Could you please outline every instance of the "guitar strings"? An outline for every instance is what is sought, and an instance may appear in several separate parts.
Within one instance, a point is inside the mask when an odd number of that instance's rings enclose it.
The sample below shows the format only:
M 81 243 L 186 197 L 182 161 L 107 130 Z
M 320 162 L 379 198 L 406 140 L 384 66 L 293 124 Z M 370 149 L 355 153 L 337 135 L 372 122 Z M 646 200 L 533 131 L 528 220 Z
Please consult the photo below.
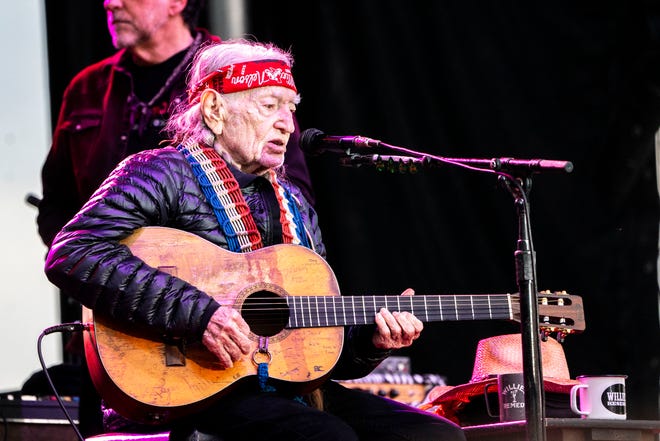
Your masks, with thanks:
M 512 319 L 515 311 L 513 307 L 518 305 L 519 296 L 508 294 L 482 295 L 454 296 L 450 295 L 430 296 L 296 296 L 279 297 L 253 295 L 248 299 L 257 301 L 249 306 L 250 320 L 255 324 L 272 322 L 274 316 L 280 318 L 288 316 L 291 327 L 331 326 L 357 324 L 371 324 L 377 311 L 385 307 L 391 310 L 412 312 L 424 321 L 456 321 L 468 319 L 478 320 L 483 319 Z M 565 299 L 552 299 L 558 302 Z
M 251 296 L 249 300 L 257 300 L 249 306 L 250 320 L 256 323 L 262 323 L 272 319 L 275 314 L 279 313 L 289 315 L 289 320 L 295 325 L 315 324 L 332 325 L 337 323 L 348 324 L 364 324 L 373 323 L 373 318 L 378 310 L 386 307 L 391 310 L 413 312 L 422 319 L 427 321 L 450 320 L 459 320 L 469 317 L 475 319 L 512 318 L 512 304 L 510 295 L 483 295 L 481 296 L 472 296 L 468 299 L 451 296 L 426 296 L 422 297 L 406 296 L 293 296 L 275 299 L 271 296 Z

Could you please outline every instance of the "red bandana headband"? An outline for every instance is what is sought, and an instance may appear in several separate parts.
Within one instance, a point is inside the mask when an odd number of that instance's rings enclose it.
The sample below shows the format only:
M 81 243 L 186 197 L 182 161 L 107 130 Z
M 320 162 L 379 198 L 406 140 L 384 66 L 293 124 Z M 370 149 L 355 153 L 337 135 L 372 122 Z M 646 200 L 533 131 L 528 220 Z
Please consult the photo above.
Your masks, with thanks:
M 211 73 L 198 82 L 196 86 L 188 91 L 191 102 L 201 94 L 205 89 L 210 88 L 224 94 L 232 93 L 265 86 L 279 86 L 289 88 L 297 93 L 290 67 L 282 61 L 276 60 L 259 60 L 225 66 Z

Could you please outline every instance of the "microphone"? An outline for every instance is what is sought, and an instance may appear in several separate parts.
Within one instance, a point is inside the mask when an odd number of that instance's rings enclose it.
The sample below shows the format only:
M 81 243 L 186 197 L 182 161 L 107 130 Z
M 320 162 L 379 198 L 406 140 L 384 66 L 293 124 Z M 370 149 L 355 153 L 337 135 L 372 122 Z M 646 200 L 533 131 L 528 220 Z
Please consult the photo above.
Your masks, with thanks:
M 537 159 L 527 159 L 505 158 L 494 158 L 491 167 L 494 170 L 509 171 L 519 170 L 531 172 L 550 171 L 559 171 L 569 173 L 573 171 L 574 165 L 569 161 Z
M 349 154 L 351 147 L 363 148 L 366 147 L 380 147 L 381 141 L 361 136 L 333 136 L 327 135 L 320 130 L 313 128 L 304 130 L 301 134 L 300 141 L 301 149 L 307 154 L 314 155 L 318 155 L 324 152 L 330 152 L 344 154 Z
M 487 168 L 495 171 L 504 172 L 538 173 L 545 171 L 556 171 L 570 173 L 574 170 L 573 163 L 569 161 L 538 159 L 519 159 L 508 157 L 483 159 L 473 158 L 440 158 L 440 161 L 452 164 L 470 166 L 485 169 Z

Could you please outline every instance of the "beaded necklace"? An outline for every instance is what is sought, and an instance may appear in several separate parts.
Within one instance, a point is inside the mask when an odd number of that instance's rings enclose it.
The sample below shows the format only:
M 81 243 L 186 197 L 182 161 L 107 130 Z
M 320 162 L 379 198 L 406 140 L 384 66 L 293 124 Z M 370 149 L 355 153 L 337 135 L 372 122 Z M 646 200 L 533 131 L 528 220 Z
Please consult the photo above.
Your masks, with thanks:
M 215 149 L 192 141 L 179 144 L 177 148 L 189 162 L 200 184 L 202 190 L 213 209 L 227 239 L 229 250 L 236 252 L 249 252 L 263 247 L 262 239 L 246 202 L 242 194 L 238 183 L 228 167 L 225 161 Z M 282 226 L 283 242 L 302 245 L 310 247 L 299 210 L 291 193 L 278 181 L 275 172 L 271 170 L 266 177 L 273 187 L 280 209 L 279 219 Z

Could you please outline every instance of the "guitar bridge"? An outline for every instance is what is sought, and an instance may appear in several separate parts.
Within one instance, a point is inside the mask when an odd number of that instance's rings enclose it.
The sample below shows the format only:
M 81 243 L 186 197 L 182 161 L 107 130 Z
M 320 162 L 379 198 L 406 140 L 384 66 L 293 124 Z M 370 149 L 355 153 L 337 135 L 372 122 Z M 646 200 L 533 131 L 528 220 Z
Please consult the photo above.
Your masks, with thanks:
M 165 361 L 165 365 L 169 367 L 182 366 L 186 366 L 185 347 L 185 341 L 182 339 L 170 339 L 169 341 L 165 341 L 164 350 Z

